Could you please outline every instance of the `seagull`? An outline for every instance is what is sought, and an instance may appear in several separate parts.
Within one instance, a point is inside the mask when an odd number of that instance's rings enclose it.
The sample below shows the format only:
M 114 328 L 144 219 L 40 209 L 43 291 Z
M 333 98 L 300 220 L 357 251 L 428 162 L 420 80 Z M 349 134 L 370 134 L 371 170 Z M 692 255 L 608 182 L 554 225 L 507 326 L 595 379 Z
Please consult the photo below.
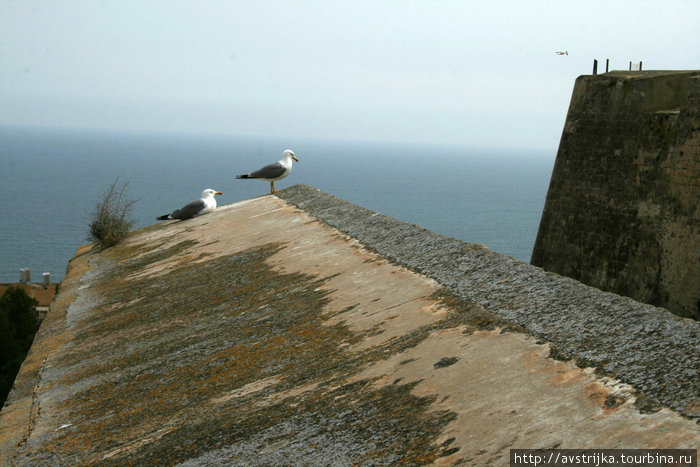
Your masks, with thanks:
M 279 161 L 265 166 L 255 171 L 245 174 L 237 175 L 235 179 L 260 179 L 270 181 L 271 185 L 271 193 L 275 193 L 277 192 L 274 188 L 274 181 L 279 180 L 288 176 L 292 169 L 292 159 L 297 162 L 299 162 L 293 151 L 288 149 L 282 153 L 282 159 Z
M 556 54 L 561 55 L 568 55 L 568 51 L 557 51 Z
M 216 208 L 217 203 L 214 197 L 216 195 L 221 195 L 221 192 L 211 189 L 205 189 L 200 199 L 193 201 L 181 208 L 172 212 L 172 213 L 157 217 L 156 220 L 167 220 L 176 219 L 185 220 L 211 212 Z

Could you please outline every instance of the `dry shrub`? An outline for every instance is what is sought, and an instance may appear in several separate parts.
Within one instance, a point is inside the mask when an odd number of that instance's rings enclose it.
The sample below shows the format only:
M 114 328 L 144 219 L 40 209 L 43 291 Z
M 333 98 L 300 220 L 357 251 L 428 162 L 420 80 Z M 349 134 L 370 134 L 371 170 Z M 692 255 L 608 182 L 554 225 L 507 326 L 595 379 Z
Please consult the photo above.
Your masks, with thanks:
M 90 229 L 88 239 L 105 248 L 113 246 L 121 242 L 128 234 L 136 221 L 130 218 L 130 214 L 133 206 L 137 200 L 129 201 L 125 199 L 126 190 L 128 182 L 124 183 L 121 188 L 117 189 L 117 179 L 105 192 L 102 197 L 101 201 L 97 203 L 95 210 L 93 214 L 92 221 L 89 225 Z

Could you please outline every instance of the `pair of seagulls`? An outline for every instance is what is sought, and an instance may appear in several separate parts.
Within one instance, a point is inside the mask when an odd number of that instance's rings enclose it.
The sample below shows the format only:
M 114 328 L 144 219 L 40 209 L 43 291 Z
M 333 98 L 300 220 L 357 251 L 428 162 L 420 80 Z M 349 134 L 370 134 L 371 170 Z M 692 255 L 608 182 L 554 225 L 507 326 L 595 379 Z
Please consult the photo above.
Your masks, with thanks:
M 255 171 L 245 174 L 237 175 L 235 179 L 258 179 L 269 181 L 271 185 L 271 193 L 275 193 L 274 182 L 288 176 L 292 169 L 293 161 L 300 162 L 292 150 L 285 150 L 280 161 L 267 165 Z M 156 220 L 167 220 L 176 219 L 183 220 L 188 219 L 214 211 L 217 205 L 214 196 L 223 194 L 221 192 L 211 189 L 205 189 L 200 199 L 193 201 L 169 214 L 157 217 Z

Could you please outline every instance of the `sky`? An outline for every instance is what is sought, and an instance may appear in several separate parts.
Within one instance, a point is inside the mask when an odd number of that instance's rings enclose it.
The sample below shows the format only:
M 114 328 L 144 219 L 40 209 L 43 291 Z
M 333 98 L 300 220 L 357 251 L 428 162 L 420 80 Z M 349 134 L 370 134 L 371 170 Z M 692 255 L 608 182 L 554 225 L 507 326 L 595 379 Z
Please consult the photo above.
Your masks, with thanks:
M 0 0 L 0 126 L 17 126 L 172 132 L 180 134 L 309 138 L 551 150 L 556 151 L 576 77 L 591 73 L 594 58 L 603 72 L 608 58 L 611 70 L 629 69 L 629 62 L 643 62 L 643 69 L 700 69 L 700 4 L 699 0 L 423 1 L 263 1 L 160 1 L 138 0 L 60 1 Z

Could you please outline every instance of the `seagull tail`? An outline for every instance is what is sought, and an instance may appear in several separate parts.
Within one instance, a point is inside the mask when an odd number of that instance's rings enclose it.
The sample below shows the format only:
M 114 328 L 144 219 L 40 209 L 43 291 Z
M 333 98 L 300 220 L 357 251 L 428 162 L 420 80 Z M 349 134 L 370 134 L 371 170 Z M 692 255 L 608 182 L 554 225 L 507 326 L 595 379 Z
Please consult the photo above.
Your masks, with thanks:
M 242 175 L 238 175 L 237 174 L 236 179 L 245 179 L 250 178 L 248 174 L 240 174 Z
M 155 219 L 157 220 L 168 220 L 172 219 L 170 214 L 165 214 L 167 215 L 160 216 Z

